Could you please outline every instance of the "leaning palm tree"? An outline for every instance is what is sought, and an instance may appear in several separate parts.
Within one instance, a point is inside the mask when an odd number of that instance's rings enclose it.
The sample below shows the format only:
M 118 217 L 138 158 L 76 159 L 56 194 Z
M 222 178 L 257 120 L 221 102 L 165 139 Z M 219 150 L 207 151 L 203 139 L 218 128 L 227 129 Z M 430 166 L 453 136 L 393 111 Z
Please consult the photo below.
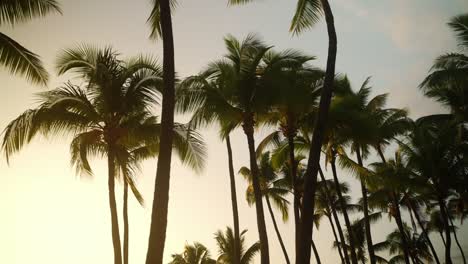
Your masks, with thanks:
M 332 96 L 335 73 L 335 68 L 337 49 L 337 39 L 333 14 L 328 0 L 298 0 L 295 13 L 291 23 L 290 31 L 297 35 L 307 29 L 311 28 L 319 19 L 322 14 L 324 15 L 327 27 L 329 43 L 326 69 L 324 82 L 316 121 L 314 127 L 314 132 L 310 149 L 308 164 L 305 177 L 303 209 L 305 208 L 302 218 L 299 243 L 296 243 L 296 263 L 305 264 L 310 263 L 312 237 L 307 234 L 311 234 L 313 225 L 314 200 L 314 196 L 316 189 L 315 187 L 317 180 L 322 143 L 328 117 L 328 112 Z M 245 4 L 254 0 L 227 0 L 231 4 Z
M 164 85 L 161 120 L 161 143 L 159 147 L 159 157 L 157 162 L 157 166 L 151 219 L 149 239 L 146 260 L 146 264 L 162 264 L 166 234 L 169 197 L 170 171 L 171 166 L 174 117 L 175 93 L 175 70 L 174 45 L 172 24 L 171 9 L 175 4 L 175 0 L 153 0 L 153 7 L 148 21 L 152 29 L 152 37 L 161 36 L 163 44 L 163 81 Z
M 219 229 L 215 234 L 215 239 L 218 247 L 219 255 L 217 262 L 219 264 L 233 264 L 236 256 L 234 245 L 235 243 L 235 239 L 233 231 L 229 226 L 224 233 Z M 240 260 L 240 264 L 249 264 L 253 263 L 253 259 L 256 254 L 260 251 L 260 246 L 259 242 L 254 243 L 249 247 L 245 249 L 245 234 L 248 230 L 243 230 L 240 234 L 241 241 L 240 246 L 241 257 Z
M 122 257 L 115 194 L 115 180 L 120 156 L 129 148 L 145 142 L 159 142 L 160 127 L 148 109 L 157 101 L 157 93 L 160 86 L 161 71 L 157 62 L 149 57 L 140 56 L 126 61 L 118 59 L 117 53 L 110 48 L 98 49 L 91 46 L 83 45 L 77 48 L 64 50 L 59 58 L 57 67 L 60 74 L 71 71 L 77 72 L 85 83 L 84 87 L 67 83 L 63 86 L 50 91 L 39 93 L 39 106 L 26 111 L 8 125 L 5 131 L 2 147 L 8 160 L 11 154 L 18 151 L 38 134 L 49 136 L 56 136 L 64 134 L 70 134 L 74 137 L 70 147 L 72 162 L 79 172 L 92 173 L 90 165 L 87 159 L 87 155 L 96 155 L 107 156 L 108 166 L 108 182 L 112 237 L 114 252 L 114 262 L 118 264 L 122 263 Z
M 283 178 L 279 178 L 271 163 L 269 151 L 261 154 L 259 158 L 260 184 L 262 192 L 262 195 L 265 199 L 279 242 L 284 255 L 286 263 L 290 263 L 289 257 L 279 230 L 275 216 L 272 207 L 272 202 L 277 208 L 281 212 L 283 221 L 287 221 L 288 217 L 289 201 L 284 197 L 289 194 L 289 181 L 285 182 Z M 256 201 L 253 189 L 253 176 L 250 169 L 246 167 L 240 167 L 239 173 L 247 180 L 249 184 L 246 191 L 246 199 L 249 205 L 253 205 L 258 201 Z
M 46 85 L 49 77 L 38 55 L 27 49 L 13 39 L 0 32 L 0 64 L 9 69 L 10 72 L 14 74 L 19 74 L 26 77 L 29 81 L 43 85 Z M 13 1 L 0 1 L 0 26 L 8 25 L 15 26 L 19 23 L 26 22 L 38 17 L 42 17 L 50 13 L 55 12 L 61 13 L 61 10 L 57 1 L 53 0 L 17 0 Z
M 172 260 L 168 264 L 215 264 L 218 262 L 211 258 L 209 250 L 203 245 L 201 243 L 195 242 L 194 245 L 185 245 L 183 253 L 179 254 L 172 254 Z

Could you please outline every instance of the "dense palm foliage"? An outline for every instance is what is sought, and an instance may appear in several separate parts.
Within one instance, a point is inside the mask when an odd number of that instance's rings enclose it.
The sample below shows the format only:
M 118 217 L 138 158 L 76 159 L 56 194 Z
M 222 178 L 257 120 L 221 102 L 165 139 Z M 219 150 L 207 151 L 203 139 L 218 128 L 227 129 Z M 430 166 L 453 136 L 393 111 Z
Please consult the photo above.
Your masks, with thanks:
M 312 66 L 315 57 L 294 49 L 276 50 L 256 35 L 251 33 L 241 40 L 229 34 L 224 39 L 226 51 L 224 56 L 207 64 L 197 75 L 176 79 L 171 14 L 177 4 L 175 0 L 154 0 L 150 16 L 151 38 L 163 40 L 163 66 L 150 56 L 139 56 L 124 60 L 110 47 L 102 48 L 86 45 L 64 50 L 59 54 L 56 64 L 57 75 L 72 74 L 80 80 L 79 86 L 70 80 L 58 88 L 37 93 L 38 106 L 24 112 L 8 124 L 4 131 L 2 147 L 7 161 L 38 136 L 49 137 L 69 136 L 71 163 L 78 173 L 92 175 L 91 157 L 107 158 L 108 193 L 114 264 L 129 264 L 129 191 L 143 205 L 143 198 L 135 184 L 142 161 L 158 157 L 146 264 L 162 264 L 165 244 L 170 188 L 172 153 L 176 153 L 183 162 L 197 172 L 202 170 L 207 152 L 200 133 L 194 130 L 216 124 L 221 140 L 226 142 L 233 226 L 216 232 L 214 236 L 218 249 L 216 258 L 202 243 L 186 244 L 183 253 L 172 255 L 171 264 L 252 264 L 257 253 L 262 264 L 269 264 L 272 258 L 265 212 L 269 214 L 285 263 L 309 264 L 312 251 L 318 264 L 324 259 L 317 249 L 313 232 L 319 232 L 325 219 L 333 234 L 331 245 L 337 250 L 341 263 L 349 264 L 368 263 L 421 263 L 453 264 L 457 255 L 466 264 L 465 252 L 457 234 L 468 214 L 468 101 L 468 13 L 451 18 L 448 25 L 455 33 L 461 51 L 440 55 L 419 87 L 426 96 L 441 104 L 449 112 L 424 116 L 411 120 L 406 109 L 387 108 L 388 94 L 374 94 L 368 77 L 357 90 L 345 74 L 335 74 L 337 42 L 332 11 L 327 0 L 298 0 L 290 31 L 296 35 L 313 26 L 323 14 L 327 27 L 329 45 L 325 70 Z M 236 177 L 231 141 L 236 129 L 240 129 L 246 138 L 249 164 L 237 170 L 247 183 L 246 202 L 255 207 L 258 242 L 246 246 L 246 230 L 241 231 L 236 186 Z M 34 83 L 47 84 L 48 76 L 38 56 L 0 32 L 0 63 L 14 73 L 21 74 Z M 15 25 L 52 12 L 61 12 L 57 2 L 52 0 L 0 1 L 0 25 Z M 294 254 L 288 251 L 276 216 L 278 210 L 284 223 L 289 219 L 290 204 L 294 215 Z M 386 214 L 395 225 L 384 241 L 377 242 L 373 226 Z M 115 191 L 116 179 L 123 182 L 123 241 L 121 241 Z M 175 112 L 189 116 L 191 121 L 185 125 L 174 121 Z M 358 183 L 359 199 L 351 196 L 353 179 Z M 268 129 L 266 136 L 258 141 L 257 127 Z M 253 0 L 230 0 L 228 4 L 244 4 Z M 440 240 L 444 248 L 437 251 L 435 240 Z M 162 99 L 161 114 L 153 113 L 159 104 Z
M 161 125 L 150 109 L 157 103 L 161 80 L 161 72 L 159 64 L 149 57 L 140 56 L 124 61 L 120 60 L 117 53 L 110 48 L 99 49 L 88 45 L 83 45 L 76 48 L 64 50 L 58 59 L 57 68 L 59 74 L 74 72 L 86 83 L 81 87 L 68 82 L 59 88 L 38 94 L 39 106 L 26 111 L 10 123 L 6 128 L 2 146 L 8 160 L 11 154 L 18 151 L 28 143 L 37 135 L 50 136 L 71 135 L 73 138 L 70 144 L 71 161 L 78 173 L 93 174 L 89 161 L 89 156 L 108 157 L 108 183 L 112 225 L 112 231 L 115 263 L 122 263 L 122 257 L 115 194 L 115 179 L 122 175 L 125 186 L 129 185 L 139 201 L 143 201 L 134 184 L 133 175 L 140 161 L 157 155 L 160 143 Z M 200 135 L 177 123 L 174 127 L 175 136 L 175 146 L 182 159 L 195 168 L 201 168 L 205 151 Z M 124 242 L 124 249 L 128 249 L 128 245 Z M 126 196 L 123 207 L 126 207 Z M 129 241 L 127 235 L 125 241 Z
M 49 76 L 42 63 L 38 55 L 27 49 L 13 39 L 0 32 L 0 64 L 8 68 L 11 73 L 25 76 L 28 80 L 46 86 Z M 57 1 L 53 0 L 18 0 L 14 1 L 0 1 L 0 26 L 15 26 L 19 23 L 27 22 L 37 17 L 42 17 L 50 13 L 55 12 L 61 13 L 61 10 Z

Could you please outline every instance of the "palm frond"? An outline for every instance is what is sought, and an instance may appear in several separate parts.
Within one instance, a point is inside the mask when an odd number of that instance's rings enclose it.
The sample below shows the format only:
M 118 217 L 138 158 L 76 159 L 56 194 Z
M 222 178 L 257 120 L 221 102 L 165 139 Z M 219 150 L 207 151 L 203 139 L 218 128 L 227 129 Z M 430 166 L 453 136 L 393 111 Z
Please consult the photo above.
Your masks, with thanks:
M 152 39 L 156 40 L 160 38 L 161 38 L 162 34 L 161 24 L 160 5 L 159 0 L 152 0 L 153 6 L 153 8 L 147 20 L 147 22 L 151 28 L 150 39 Z M 177 0 L 169 0 L 170 7 L 171 11 L 171 15 L 172 15 L 177 6 Z
M 13 26 L 21 22 L 25 22 L 37 17 L 42 17 L 48 14 L 53 12 L 62 13 L 62 12 L 58 3 L 56 0 L 6 0 L 0 2 L 0 25 L 9 24 Z
M 6 35 L 0 32 L 0 63 L 7 68 L 13 74 L 18 74 L 26 77 L 26 79 L 34 83 L 40 84 L 45 86 L 48 82 L 49 76 L 42 63 L 38 55 L 30 51 L 17 42 Z M 16 2 L 14 1 L 6 1 L 9 2 Z M 0 4 L 0 6 L 4 4 Z
M 460 46 L 467 48 L 468 46 L 468 14 L 464 14 L 462 15 L 456 16 L 452 18 L 448 24 L 456 34 Z
M 305 30 L 310 28 L 317 23 L 320 18 L 322 14 L 322 6 L 320 0 L 298 0 L 295 13 L 291 23 L 290 30 L 293 34 L 297 34 L 301 33 Z

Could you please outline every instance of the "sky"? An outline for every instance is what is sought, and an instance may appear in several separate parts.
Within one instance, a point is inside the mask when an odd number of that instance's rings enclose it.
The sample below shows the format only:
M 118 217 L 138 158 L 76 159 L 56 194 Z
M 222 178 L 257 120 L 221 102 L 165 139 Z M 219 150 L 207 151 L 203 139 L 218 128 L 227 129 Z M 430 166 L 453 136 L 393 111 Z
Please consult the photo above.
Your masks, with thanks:
M 111 238 L 105 161 L 98 159 L 92 161 L 94 177 L 79 177 L 70 166 L 69 137 L 39 138 L 13 157 L 9 165 L 0 157 L 0 263 L 26 264 L 31 263 L 111 263 L 113 256 Z M 338 36 L 337 71 L 348 75 L 355 89 L 370 75 L 374 94 L 390 93 L 389 107 L 406 107 L 413 118 L 446 110 L 421 95 L 418 85 L 427 73 L 433 60 L 437 55 L 458 50 L 454 38 L 446 23 L 450 17 L 468 11 L 468 0 L 380 0 L 331 0 Z M 57 77 L 54 68 L 54 62 L 59 51 L 83 43 L 94 44 L 100 46 L 111 45 L 125 57 L 141 54 L 151 54 L 162 58 L 162 43 L 148 40 L 149 28 L 146 21 L 151 9 L 151 1 L 109 0 L 60 0 L 64 15 L 53 15 L 11 28 L 2 26 L 0 30 L 40 55 L 51 75 L 48 88 L 33 86 L 22 78 L 10 75 L 4 68 L 0 68 L 0 129 L 4 128 L 10 121 L 27 109 L 35 106 L 34 93 L 53 88 L 68 80 L 80 83 L 73 75 Z M 243 7 L 228 7 L 224 0 L 181 0 L 173 17 L 175 42 L 176 70 L 181 77 L 195 74 L 206 64 L 224 55 L 223 35 L 232 34 L 241 38 L 252 32 L 260 34 L 266 42 L 278 49 L 295 48 L 318 57 L 314 65 L 325 68 L 327 37 L 323 22 L 318 23 L 314 28 L 298 36 L 293 36 L 287 31 L 295 6 L 295 1 L 262 0 Z M 208 145 L 208 157 L 205 170 L 197 175 L 174 159 L 172 170 L 165 262 L 170 261 L 170 254 L 181 252 L 185 243 L 200 242 L 208 247 L 214 255 L 218 254 L 213 233 L 232 223 L 226 148 L 219 138 L 215 126 L 201 131 Z M 133 198 L 130 202 L 130 263 L 144 263 L 147 245 L 156 162 L 152 160 L 144 163 L 137 182 L 146 202 L 143 208 Z M 244 199 L 246 184 L 241 177 L 237 177 L 237 185 L 241 229 L 248 229 L 247 240 L 249 245 L 257 240 L 255 209 L 248 206 Z M 314 236 L 324 264 L 339 263 L 338 253 L 331 246 L 331 230 L 324 221 Z M 235 170 L 249 163 L 245 137 L 239 130 L 232 135 Z M 267 222 L 272 264 L 285 263 L 269 217 Z M 290 256 L 293 258 L 294 226 L 291 221 L 279 225 Z M 381 241 L 396 225 L 385 218 L 373 228 L 374 242 Z M 355 180 L 345 172 L 340 171 L 342 178 L 351 181 L 355 202 L 359 194 Z M 468 231 L 466 227 L 459 231 L 463 247 L 468 251 Z M 120 183 L 117 192 L 120 213 L 122 192 Z M 268 129 L 260 129 L 257 134 L 257 140 L 267 133 Z M 326 170 L 326 176 L 330 178 L 330 170 Z M 454 255 L 459 255 L 454 246 Z

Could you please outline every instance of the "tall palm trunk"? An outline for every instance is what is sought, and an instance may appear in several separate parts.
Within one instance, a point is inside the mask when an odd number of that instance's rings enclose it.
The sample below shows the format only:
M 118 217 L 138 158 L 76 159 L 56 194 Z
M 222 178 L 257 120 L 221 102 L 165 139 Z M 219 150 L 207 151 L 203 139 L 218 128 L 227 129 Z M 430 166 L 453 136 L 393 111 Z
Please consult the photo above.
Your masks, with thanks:
M 342 210 L 344 221 L 345 219 L 345 223 L 349 236 L 349 245 L 351 249 L 350 251 L 351 257 L 351 263 L 354 264 L 358 264 L 358 260 L 356 254 L 355 239 L 353 231 L 346 208 L 346 203 L 342 195 L 339 181 L 337 176 L 336 167 L 336 163 L 335 165 L 336 159 L 335 155 L 333 152 L 333 156 L 330 162 L 332 169 L 335 187 L 338 196 L 339 202 Z M 344 241 L 346 240 L 341 240 Z
M 330 206 L 333 218 L 336 224 L 336 228 L 338 231 L 339 237 L 339 241 L 336 236 L 336 232 L 331 218 L 329 219 L 332 226 L 332 229 L 334 233 L 336 242 L 338 242 L 338 250 L 343 263 L 349 264 L 350 262 L 347 250 L 341 247 L 346 243 L 346 242 L 336 210 L 335 204 L 333 202 L 329 194 L 331 193 L 329 189 L 328 188 L 327 184 L 325 184 L 326 192 L 326 197 L 329 202 L 330 202 Z M 322 182 L 326 182 L 322 169 L 319 166 L 319 172 Z M 343 260 L 343 256 L 344 254 L 344 258 Z
M 226 141 L 228 156 L 229 175 L 230 179 L 231 199 L 233 214 L 234 234 L 234 249 L 235 255 L 233 260 L 234 264 L 240 264 L 240 260 L 241 256 L 240 250 L 239 217 L 237 201 L 236 187 L 234 169 L 233 162 L 233 158 L 231 144 L 229 135 L 226 136 Z
M 407 233 L 406 233 L 403 225 L 399 203 L 395 192 L 393 192 L 391 196 L 392 196 L 392 200 L 393 206 L 395 210 L 396 215 L 394 217 L 397 224 L 397 226 L 401 235 L 402 240 L 404 257 L 405 261 L 406 264 L 410 264 L 409 255 L 409 246 L 407 237 Z
M 323 89 L 322 90 L 318 113 L 311 144 L 306 172 L 304 176 L 304 191 L 302 207 L 301 224 L 299 242 L 296 259 L 296 264 L 306 264 L 310 263 L 311 247 L 312 240 L 311 236 L 313 224 L 313 214 L 315 210 L 315 198 L 317 176 L 323 139 L 326 126 L 333 89 L 333 84 L 335 76 L 335 68 L 337 48 L 337 40 L 334 22 L 333 14 L 329 4 L 328 0 L 321 0 L 322 7 L 326 22 L 329 41 L 326 70 Z
M 150 230 L 148 247 L 146 260 L 146 264 L 162 264 L 166 235 L 169 196 L 170 178 L 170 170 L 172 151 L 173 132 L 174 120 L 175 86 L 175 75 L 174 48 L 172 26 L 170 5 L 169 0 L 159 0 L 163 46 L 163 80 L 164 88 L 162 94 L 163 95 L 162 104 L 160 146 L 157 167 Z
M 124 264 L 128 264 L 129 254 L 129 231 L 128 210 L 128 183 L 124 178 L 124 184 L 123 205 L 123 221 L 124 227 L 123 248 L 123 262 Z
M 290 260 L 282 238 L 279 230 L 277 224 L 271 205 L 268 195 L 266 195 L 265 198 L 270 215 L 271 216 L 274 227 L 276 233 L 282 250 L 287 264 L 290 264 Z
M 297 181 L 297 168 L 295 158 L 295 152 L 294 139 L 295 133 L 288 131 L 287 136 L 289 150 L 289 154 L 290 170 L 292 183 L 293 197 L 294 222 L 295 226 L 295 251 L 297 256 L 298 252 L 300 240 L 300 235 L 301 231 L 300 229 L 301 225 L 300 212 L 300 194 L 298 190 Z
M 438 255 L 430 238 L 426 228 L 422 222 L 420 217 L 418 213 L 413 206 L 411 202 L 410 200 L 408 203 L 410 210 L 410 214 L 412 210 L 417 222 L 421 229 L 424 235 L 428 242 L 432 255 L 433 255 L 436 262 L 436 264 L 440 264 L 440 261 Z
M 256 159 L 255 147 L 254 134 L 254 123 L 253 114 L 247 114 L 244 120 L 243 124 L 243 128 L 247 138 L 250 162 L 250 167 L 252 174 L 252 181 L 254 193 L 256 210 L 257 222 L 260 243 L 261 255 L 261 264 L 269 264 L 269 251 L 268 238 L 266 228 L 265 219 L 262 201 L 262 194 L 260 186 L 259 177 L 259 171 Z
M 450 223 L 453 228 L 453 233 L 455 241 L 459 249 L 463 259 L 463 263 L 465 264 L 467 263 L 466 260 L 465 255 L 463 249 L 460 244 L 458 238 L 454 223 L 453 222 L 452 218 L 449 214 L 449 219 Z M 446 207 L 446 209 L 448 213 L 448 209 Z
M 316 260 L 316 264 L 321 264 L 321 260 L 319 254 L 319 253 L 313 240 L 312 238 L 311 242 L 311 246 L 314 253 L 315 258 Z
M 109 198 L 109 202 L 111 217 L 111 225 L 112 237 L 114 253 L 114 264 L 122 264 L 122 257 L 120 236 L 119 231 L 117 210 L 115 194 L 115 168 L 116 170 L 115 161 L 115 157 L 113 148 L 109 145 L 108 154 L 108 184 Z
M 341 242 L 337 235 L 337 234 L 334 223 L 333 222 L 331 216 L 327 216 L 327 218 L 329 221 L 335 240 L 335 241 L 338 245 L 338 252 L 342 263 L 347 263 L 343 255 L 341 247 Z
M 448 220 L 448 214 L 445 207 L 445 202 L 442 197 L 439 196 L 438 201 L 440 209 L 442 220 L 444 225 L 445 237 L 445 264 L 452 264 L 451 253 L 451 234 L 450 226 Z
M 367 189 L 363 181 L 361 179 L 361 182 L 360 180 L 362 196 L 364 217 L 365 228 L 365 232 L 368 252 L 369 254 L 369 259 L 371 264 L 376 264 L 376 259 L 374 250 L 373 245 L 371 231 L 370 223 L 368 206 L 368 202 Z M 358 146 L 356 152 L 358 163 L 362 168 L 364 166 L 363 165 L 360 146 Z

